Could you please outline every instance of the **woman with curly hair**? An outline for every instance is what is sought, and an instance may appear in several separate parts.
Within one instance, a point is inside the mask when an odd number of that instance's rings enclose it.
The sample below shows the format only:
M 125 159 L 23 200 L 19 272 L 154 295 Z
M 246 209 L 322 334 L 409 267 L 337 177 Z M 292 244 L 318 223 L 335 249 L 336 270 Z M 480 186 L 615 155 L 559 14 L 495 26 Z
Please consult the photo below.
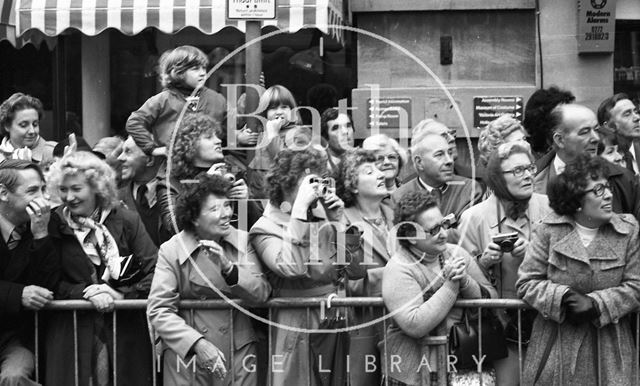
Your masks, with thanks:
M 385 343 L 387 348 L 382 354 L 392 353 L 394 357 L 382 359 L 383 372 L 390 385 L 421 385 L 421 368 L 427 368 L 423 362 L 422 338 L 432 335 L 448 335 L 453 325 L 462 319 L 464 310 L 454 307 L 456 300 L 495 296 L 495 291 L 478 266 L 475 259 L 462 249 L 446 242 L 449 223 L 441 214 L 436 197 L 424 190 L 404 194 L 396 204 L 394 222 L 397 228 L 398 247 L 384 269 L 382 280 L 382 296 L 386 307 L 393 316 L 387 329 L 387 342 L 380 342 L 380 348 Z M 440 371 L 430 352 L 425 357 L 429 362 L 430 371 Z
M 400 146 L 396 140 L 384 134 L 378 134 L 369 137 L 364 140 L 362 144 L 362 149 L 374 151 L 376 159 L 376 166 L 385 174 L 385 183 L 388 193 L 391 194 L 401 185 L 400 176 L 403 166 L 407 165 L 408 159 L 406 150 Z
M 191 185 L 180 196 L 177 203 L 177 220 L 183 230 L 161 245 L 148 303 L 147 311 L 153 330 L 162 339 L 164 385 L 257 385 L 257 372 L 247 371 L 249 361 L 257 356 L 257 339 L 249 317 L 236 309 L 226 310 L 179 310 L 179 301 L 187 299 L 221 299 L 220 293 L 226 297 L 243 299 L 258 303 L 264 302 L 269 296 L 271 289 L 262 271 L 255 251 L 249 242 L 247 233 L 234 228 L 230 223 L 233 210 L 227 196 L 233 185 L 222 176 L 204 174 L 199 179 L 199 183 Z M 199 368 L 194 373 L 187 366 L 180 368 L 175 363 L 189 363 L 194 355 Z
M 387 244 L 389 233 L 393 225 L 393 210 L 383 203 L 388 194 L 385 173 L 378 168 L 375 152 L 361 149 L 352 149 L 343 154 L 337 187 L 338 195 L 345 201 L 344 218 L 346 226 L 357 225 L 363 232 L 363 247 L 365 266 L 368 274 L 362 279 L 351 281 L 349 285 L 349 296 L 361 297 L 366 296 L 377 297 L 381 296 L 381 286 L 383 269 L 390 257 L 390 253 Z M 382 337 L 383 330 L 381 323 L 359 329 L 351 332 L 350 354 L 350 376 L 352 385 L 365 385 L 380 384 L 380 376 L 378 371 L 367 371 L 366 355 L 376 356 L 376 363 L 380 363 L 377 343 Z M 360 324 L 382 317 L 382 312 L 374 312 L 370 307 L 353 309 L 354 321 L 350 324 Z
M 504 143 L 507 143 L 526 140 L 527 133 L 521 123 L 510 114 L 505 114 L 490 122 L 480 133 L 478 141 L 478 149 L 480 153 L 479 158 L 482 166 L 486 166 L 491 155 L 498 146 Z
M 342 201 L 328 185 L 321 183 L 327 172 L 327 160 L 324 151 L 312 147 L 299 151 L 287 149 L 280 152 L 275 160 L 275 165 L 266 179 L 270 188 L 270 199 L 261 218 L 255 223 L 250 232 L 250 240 L 265 267 L 275 297 L 325 297 L 336 292 L 344 279 L 360 279 L 365 273 L 358 258 L 360 242 L 359 234 L 353 237 L 346 236 L 346 251 L 340 251 L 345 245 L 337 243 L 337 232 L 344 226 L 340 224 L 344 205 Z M 320 385 L 320 370 L 312 359 L 314 352 L 311 347 L 309 334 L 300 331 L 300 329 L 317 329 L 321 322 L 319 309 L 275 309 L 271 320 L 294 329 L 274 328 L 272 340 L 273 355 L 281 364 L 282 371 L 271 371 L 271 384 L 275 386 L 296 385 Z M 335 317 L 335 308 L 330 310 L 328 318 Z M 345 260 L 341 262 L 339 255 L 345 256 Z
M 630 214 L 617 214 L 612 211 L 612 193 L 605 175 L 606 161 L 600 158 L 581 155 L 567 165 L 565 171 L 550 183 L 548 195 L 550 205 L 554 212 L 548 216 L 534 229 L 528 251 L 518 270 L 517 294 L 540 313 L 534 322 L 531 340 L 537 343 L 528 348 L 523 377 L 525 385 L 541 384 L 584 385 L 638 385 L 638 370 L 637 353 L 630 324 L 625 316 L 640 308 L 640 248 L 638 221 Z
M 494 149 L 488 160 L 485 181 L 493 193 L 489 198 L 463 212 L 460 218 L 461 245 L 470 254 L 477 257 L 478 264 L 483 268 L 489 278 L 495 285 L 499 298 L 517 298 L 515 286 L 518 268 L 524 257 L 534 226 L 550 212 L 547 196 L 533 192 L 533 179 L 535 172 L 535 163 L 528 143 L 524 141 L 504 143 Z M 508 344 L 509 353 L 508 357 L 494 362 L 498 386 L 517 385 L 519 381 L 518 313 L 511 310 L 498 310 L 497 315 L 506 327 L 507 336 L 513 344 Z M 530 335 L 533 316 L 527 309 L 521 316 L 521 332 L 520 336 L 524 343 L 524 351 Z M 493 241 L 500 234 L 516 232 L 517 236 L 512 245 L 500 245 Z
M 185 184 L 193 183 L 200 173 L 227 175 L 227 178 L 234 179 L 229 195 L 229 199 L 236 200 L 243 200 L 249 198 L 249 190 L 244 180 L 227 174 L 228 168 L 226 164 L 222 148 L 222 130 L 220 124 L 212 118 L 204 114 L 194 113 L 187 116 L 183 119 L 175 137 L 175 142 L 170 147 L 171 153 L 166 170 L 161 169 L 158 174 L 157 196 L 163 225 L 172 235 L 179 231 L 174 215 L 177 196 L 185 189 Z
M 61 256 L 61 279 L 54 290 L 56 299 L 87 299 L 98 312 L 78 313 L 76 331 L 73 315 L 68 312 L 52 313 L 47 325 L 47 359 L 46 384 L 63 385 L 74 383 L 74 353 L 77 352 L 78 384 L 106 385 L 114 382 L 111 355 L 115 343 L 118 358 L 133 357 L 138 358 L 140 366 L 130 367 L 124 359 L 117 362 L 118 384 L 151 384 L 151 355 L 144 313 L 134 311 L 119 311 L 116 318 L 105 314 L 114 310 L 114 300 L 145 298 L 149 291 L 157 256 L 157 249 L 148 235 L 138 214 L 123 207 L 117 201 L 115 174 L 106 162 L 89 152 L 77 151 L 66 155 L 51 165 L 48 182 L 50 191 L 59 196 L 62 203 L 51 215 L 49 232 Z M 116 342 L 112 339 L 116 322 L 118 324 Z M 74 335 L 78 336 L 75 348 Z
M 2 141 L 0 144 L 0 160 L 7 158 L 18 158 L 38 163 L 47 164 L 53 159 L 53 149 L 57 143 L 51 141 L 47 141 L 40 136 L 40 122 L 44 115 L 43 105 L 39 99 L 31 96 L 20 93 L 14 93 L 0 105 L 0 131 L 2 134 Z

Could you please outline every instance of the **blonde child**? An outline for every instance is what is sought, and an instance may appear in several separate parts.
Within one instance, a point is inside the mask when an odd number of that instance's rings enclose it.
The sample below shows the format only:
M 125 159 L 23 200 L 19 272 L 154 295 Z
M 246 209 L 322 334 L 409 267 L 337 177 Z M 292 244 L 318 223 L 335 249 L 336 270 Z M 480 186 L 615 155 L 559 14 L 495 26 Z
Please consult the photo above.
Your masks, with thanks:
M 186 103 L 187 113 L 200 112 L 209 115 L 220 123 L 224 124 L 226 101 L 222 95 L 204 86 L 206 79 L 206 71 L 208 64 L 208 57 L 200 50 L 192 46 L 184 45 L 176 48 L 162 55 L 160 59 L 161 80 L 164 90 L 158 94 L 150 98 L 136 111 L 131 114 L 126 124 L 126 130 L 136 143 L 147 155 L 166 156 L 166 147 L 170 139 L 178 118 Z

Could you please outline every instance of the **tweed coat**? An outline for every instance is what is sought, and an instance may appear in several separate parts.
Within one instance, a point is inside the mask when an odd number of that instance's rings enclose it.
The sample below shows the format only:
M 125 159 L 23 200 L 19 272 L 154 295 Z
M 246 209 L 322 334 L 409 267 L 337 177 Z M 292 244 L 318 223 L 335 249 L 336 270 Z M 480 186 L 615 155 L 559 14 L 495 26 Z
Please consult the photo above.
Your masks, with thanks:
M 584 246 L 575 228 L 575 222 L 571 217 L 558 215 L 553 211 L 534 231 L 528 251 L 518 273 L 517 290 L 519 296 L 540 312 L 534 323 L 531 340 L 539 344 L 529 346 L 524 369 L 524 385 L 596 385 L 600 376 L 603 385 L 637 385 L 638 365 L 629 321 L 625 316 L 640 309 L 640 246 L 638 237 L 639 225 L 631 214 L 615 214 L 610 222 L 600 227 L 595 238 L 588 246 Z M 574 325 L 565 320 L 565 310 L 561 303 L 563 295 L 570 288 L 594 299 L 601 313 L 595 321 Z M 601 365 L 598 370 L 598 357 Z
M 325 220 L 307 222 L 296 219 L 272 205 L 268 204 L 262 217 L 255 223 L 250 232 L 251 242 L 265 266 L 269 280 L 273 288 L 273 297 L 326 297 L 337 290 L 337 282 L 341 274 L 336 258 L 338 248 L 336 230 Z M 274 370 L 271 375 L 271 384 L 275 386 L 304 385 L 315 385 L 309 345 L 310 335 L 300 330 L 295 331 L 278 328 L 272 328 Z M 272 312 L 272 317 L 277 323 L 299 329 L 320 328 L 320 309 L 277 309 Z M 353 259 L 345 266 L 343 271 L 348 279 L 362 279 L 366 273 L 364 267 L 358 263 L 362 261 L 361 256 Z M 316 232 L 318 238 L 310 237 Z
M 220 295 L 209 286 L 209 282 L 228 298 L 240 298 L 258 303 L 266 301 L 272 290 L 264 275 L 254 250 L 248 243 L 247 233 L 233 229 L 231 233 L 223 239 L 222 245 L 228 258 L 234 262 L 238 262 L 238 284 L 229 286 L 221 274 L 220 265 L 198 246 L 198 242 L 191 232 L 182 231 L 160 246 L 158 262 L 150 293 L 147 311 L 151 326 L 161 341 L 161 349 L 164 354 L 164 385 L 251 385 L 256 383 L 256 374 L 246 370 L 256 353 L 255 347 L 256 337 L 249 317 L 235 309 L 227 310 L 178 310 L 178 301 L 189 299 L 221 299 Z M 228 372 L 225 380 L 220 380 L 196 366 L 196 371 L 179 367 L 178 357 L 187 365 L 193 357 L 193 345 L 201 338 L 205 338 L 223 352 L 226 359 Z M 230 369 L 232 362 L 235 367 Z
M 491 195 L 488 199 L 466 210 L 461 216 L 458 228 L 461 234 L 461 244 L 473 257 L 482 254 L 487 246 L 492 241 L 492 237 L 500 233 L 518 232 L 518 237 L 529 241 L 534 225 L 551 212 L 546 195 L 533 193 L 527 210 L 522 217 L 514 220 L 506 216 L 503 206 L 495 195 Z M 515 287 L 518 268 L 522 260 L 514 257 L 509 253 L 503 253 L 501 262 L 490 269 L 494 279 L 499 298 L 517 298 Z

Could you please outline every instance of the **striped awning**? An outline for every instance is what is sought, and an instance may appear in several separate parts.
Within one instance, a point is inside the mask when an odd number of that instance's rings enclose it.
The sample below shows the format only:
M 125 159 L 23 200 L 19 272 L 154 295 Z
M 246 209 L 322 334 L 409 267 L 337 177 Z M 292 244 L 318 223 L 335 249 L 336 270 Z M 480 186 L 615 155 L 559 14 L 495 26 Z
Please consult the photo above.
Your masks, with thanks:
M 213 34 L 225 27 L 233 27 L 245 32 L 246 22 L 226 19 L 225 9 L 227 0 L 15 0 L 16 4 L 16 28 L 19 35 L 33 29 L 41 30 L 46 36 L 55 36 L 70 28 L 91 36 L 98 34 L 109 28 L 114 28 L 128 35 L 136 35 L 149 26 L 168 34 L 173 34 L 187 27 L 194 27 L 206 34 Z M 342 0 L 279 0 L 277 4 L 277 19 L 261 21 L 263 27 L 272 26 L 285 31 L 293 33 L 303 28 L 312 27 L 343 41 L 343 30 L 331 26 L 343 24 L 343 13 Z
M 9 40 L 15 47 L 16 43 L 15 16 L 14 2 L 13 0 L 4 0 L 0 2 L 0 41 L 5 40 Z

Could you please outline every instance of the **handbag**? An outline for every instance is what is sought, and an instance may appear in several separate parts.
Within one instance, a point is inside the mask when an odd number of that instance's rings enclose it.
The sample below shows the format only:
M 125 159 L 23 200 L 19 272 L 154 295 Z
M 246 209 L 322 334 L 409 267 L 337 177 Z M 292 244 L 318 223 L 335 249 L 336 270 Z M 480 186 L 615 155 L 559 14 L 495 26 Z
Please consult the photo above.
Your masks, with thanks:
M 310 363 L 312 364 L 312 371 L 315 384 L 322 386 L 342 386 L 347 384 L 348 376 L 348 366 L 347 359 L 349 352 L 350 338 L 348 332 L 336 332 L 333 330 L 347 327 L 347 323 L 344 317 L 337 315 L 329 318 L 325 318 L 321 321 L 318 329 L 327 330 L 327 333 L 310 333 L 309 344 Z
M 505 358 L 508 356 L 504 330 L 500 322 L 490 310 L 485 310 L 480 313 L 482 327 L 481 334 L 478 333 L 478 325 L 477 320 L 470 320 L 469 311 L 464 309 L 463 320 L 457 323 L 452 326 L 449 334 L 450 352 L 457 360 L 455 364 L 456 369 L 476 369 L 480 360 L 479 340 L 480 334 L 482 339 L 482 355 L 485 357 L 483 363 Z

